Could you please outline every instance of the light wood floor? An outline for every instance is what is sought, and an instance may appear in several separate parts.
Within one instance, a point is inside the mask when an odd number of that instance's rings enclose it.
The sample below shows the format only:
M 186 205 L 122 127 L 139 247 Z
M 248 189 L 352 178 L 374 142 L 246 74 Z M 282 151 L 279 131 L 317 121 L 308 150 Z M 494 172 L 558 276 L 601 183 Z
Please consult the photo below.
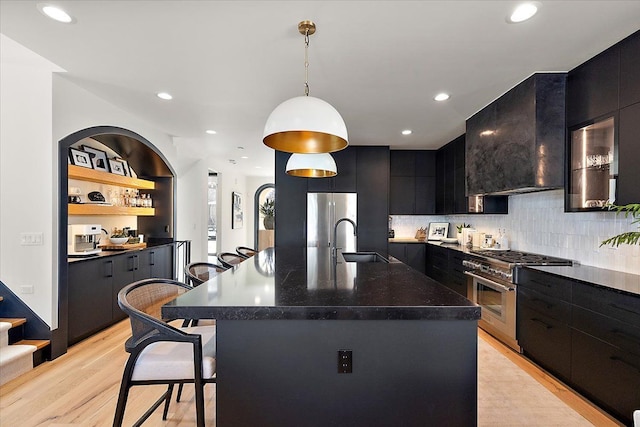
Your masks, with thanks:
M 108 426 L 112 423 L 123 366 L 127 356 L 122 345 L 129 335 L 129 321 L 124 321 L 70 348 L 67 354 L 37 367 L 32 371 L 0 387 L 0 426 L 45 426 L 49 427 L 74 426 Z M 518 354 L 505 347 L 480 330 L 478 426 L 512 425 L 549 426 L 548 418 L 556 420 L 555 425 L 565 425 L 562 420 L 577 420 L 568 425 L 618 426 L 616 422 Z M 186 386 L 181 403 L 171 403 L 168 420 L 162 423 L 159 409 L 145 424 L 151 426 L 194 426 L 193 387 Z M 130 425 L 154 401 L 164 388 L 164 386 L 132 388 L 124 425 Z M 215 386 L 209 384 L 206 388 L 207 409 L 207 425 L 215 426 Z M 511 392 L 507 387 L 515 387 L 516 392 L 526 397 L 518 401 L 509 402 Z M 490 398 L 493 392 L 502 393 L 498 403 Z M 492 371 L 498 366 L 502 366 L 499 380 Z M 525 383 L 532 378 L 529 391 L 521 389 Z M 536 409 L 544 412 L 547 419 L 536 414 Z M 532 399 L 527 398 L 535 391 L 539 397 Z M 545 390 L 532 390 L 537 387 Z

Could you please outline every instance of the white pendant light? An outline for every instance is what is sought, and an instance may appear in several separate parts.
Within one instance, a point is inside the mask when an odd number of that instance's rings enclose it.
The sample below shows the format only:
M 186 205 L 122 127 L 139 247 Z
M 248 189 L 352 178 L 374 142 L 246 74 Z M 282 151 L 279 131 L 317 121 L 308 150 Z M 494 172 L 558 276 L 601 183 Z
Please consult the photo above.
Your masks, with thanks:
M 276 107 L 268 118 L 264 129 L 263 138 L 264 144 L 276 150 L 294 153 L 327 153 L 344 149 L 348 144 L 348 136 L 345 123 L 338 111 L 326 101 L 309 96 L 308 73 L 308 54 L 309 36 L 315 33 L 316 27 L 312 21 L 303 21 L 298 24 L 298 31 L 305 36 L 305 95 L 287 100 Z
M 286 173 L 292 176 L 312 178 L 322 178 L 337 176 L 337 166 L 332 156 L 328 153 L 321 153 L 307 154 L 293 153 L 290 157 L 286 165 Z

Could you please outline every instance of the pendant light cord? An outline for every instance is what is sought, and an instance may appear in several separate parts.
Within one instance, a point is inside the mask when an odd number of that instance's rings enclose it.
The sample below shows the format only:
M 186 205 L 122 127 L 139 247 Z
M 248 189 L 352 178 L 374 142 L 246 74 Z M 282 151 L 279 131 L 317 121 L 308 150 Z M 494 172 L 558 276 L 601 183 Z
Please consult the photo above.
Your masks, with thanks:
M 308 28 L 305 32 L 304 38 L 305 48 L 305 63 L 304 61 L 305 69 L 305 96 L 309 96 L 308 72 L 308 68 L 309 64 L 308 59 L 309 35 L 309 31 Z

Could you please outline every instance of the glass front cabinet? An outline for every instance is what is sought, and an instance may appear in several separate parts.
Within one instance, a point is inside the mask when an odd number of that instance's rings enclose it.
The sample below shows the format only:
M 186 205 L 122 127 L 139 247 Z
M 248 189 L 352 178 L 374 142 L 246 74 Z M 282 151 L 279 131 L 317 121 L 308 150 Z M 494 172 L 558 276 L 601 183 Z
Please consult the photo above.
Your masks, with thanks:
M 616 195 L 617 160 L 615 126 L 615 116 L 609 116 L 579 127 L 570 129 L 570 138 L 568 146 L 569 171 L 566 189 L 566 210 L 571 212 L 582 211 L 600 210 L 608 203 L 614 203 Z

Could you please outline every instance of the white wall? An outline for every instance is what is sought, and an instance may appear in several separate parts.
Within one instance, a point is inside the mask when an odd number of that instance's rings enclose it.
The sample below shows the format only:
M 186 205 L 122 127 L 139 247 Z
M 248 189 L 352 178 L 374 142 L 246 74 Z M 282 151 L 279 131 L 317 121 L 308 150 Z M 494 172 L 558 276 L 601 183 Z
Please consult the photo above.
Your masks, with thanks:
M 52 73 L 61 69 L 0 34 L 0 280 L 29 305 L 48 324 L 54 324 L 54 300 L 57 296 L 57 237 L 55 192 L 55 180 L 52 180 L 54 166 L 52 160 L 56 151 L 52 144 Z M 26 232 L 42 233 L 44 244 L 36 246 L 20 246 L 20 234 Z M 22 293 L 22 287 L 32 287 L 32 293 Z
M 0 279 L 31 307 L 53 329 L 57 328 L 58 202 L 58 141 L 79 130 L 95 126 L 112 125 L 132 130 L 152 142 L 165 156 L 170 164 L 177 163 L 177 154 L 172 138 L 168 135 L 74 84 L 69 78 L 52 74 L 60 68 L 0 34 L 0 262 Z M 20 246 L 20 235 L 24 232 L 38 232 L 43 234 L 43 246 Z M 185 223 L 194 222 L 188 217 L 197 213 L 190 209 L 181 210 L 178 205 L 178 216 Z M 33 286 L 33 294 L 21 294 L 22 286 Z
M 640 275 L 640 245 L 624 245 L 617 248 L 600 247 L 600 243 L 607 238 L 625 231 L 637 230 L 637 225 L 631 225 L 631 218 L 626 219 L 611 212 L 564 213 L 564 190 L 555 190 L 543 192 L 509 196 L 509 215 L 453 215 L 444 217 L 426 216 L 393 216 L 394 228 L 397 237 L 413 237 L 416 229 L 430 222 L 439 222 L 443 219 L 450 224 L 449 236 L 457 235 L 454 226 L 463 222 L 470 224 L 479 231 L 497 234 L 498 228 L 506 228 L 512 249 L 526 251 L 576 260 L 582 264 Z
M 176 240 L 191 240 L 191 261 L 207 261 L 207 231 L 208 221 L 207 198 L 208 168 L 206 160 L 198 160 L 189 165 L 181 167 L 177 172 L 179 177 L 177 187 L 176 201 L 178 209 L 176 232 Z

